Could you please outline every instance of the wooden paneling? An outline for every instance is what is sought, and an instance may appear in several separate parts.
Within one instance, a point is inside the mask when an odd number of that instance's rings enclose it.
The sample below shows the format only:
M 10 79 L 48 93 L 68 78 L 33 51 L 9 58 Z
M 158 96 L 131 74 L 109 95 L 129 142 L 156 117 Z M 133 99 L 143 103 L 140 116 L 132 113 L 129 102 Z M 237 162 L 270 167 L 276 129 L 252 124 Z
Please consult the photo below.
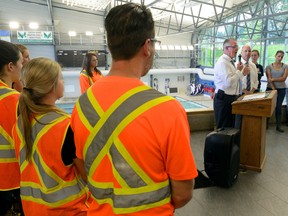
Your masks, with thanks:
M 250 101 L 242 101 L 243 97 L 236 101 L 232 103 L 232 113 L 242 115 L 241 137 L 240 144 L 240 164 L 247 169 L 256 171 L 261 172 L 265 161 L 266 129 L 266 121 L 267 117 L 271 117 L 276 105 L 277 92 L 274 90 L 269 93 L 265 98 L 249 100 Z

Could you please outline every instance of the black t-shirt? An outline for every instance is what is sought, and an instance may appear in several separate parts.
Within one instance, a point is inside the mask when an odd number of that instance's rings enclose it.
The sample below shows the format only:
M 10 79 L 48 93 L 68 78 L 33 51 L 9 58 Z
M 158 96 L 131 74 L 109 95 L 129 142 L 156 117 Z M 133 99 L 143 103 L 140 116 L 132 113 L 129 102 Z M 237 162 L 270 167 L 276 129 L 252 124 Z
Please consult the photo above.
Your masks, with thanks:
M 256 68 L 258 69 L 258 89 L 260 89 L 261 85 L 261 79 L 264 74 L 263 66 L 260 64 L 256 64 Z
M 63 163 L 67 166 L 73 163 L 73 159 L 77 158 L 76 155 L 76 149 L 74 139 L 74 134 L 70 126 L 69 127 L 67 131 L 65 139 L 62 147 L 61 154 Z

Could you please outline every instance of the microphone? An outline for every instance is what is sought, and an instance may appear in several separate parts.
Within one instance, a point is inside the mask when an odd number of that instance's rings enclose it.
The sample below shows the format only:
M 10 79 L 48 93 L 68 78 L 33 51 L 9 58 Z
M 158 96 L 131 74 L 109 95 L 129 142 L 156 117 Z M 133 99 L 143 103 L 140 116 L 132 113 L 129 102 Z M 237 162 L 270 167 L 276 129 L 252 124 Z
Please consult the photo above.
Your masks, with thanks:
M 240 53 L 238 56 L 238 62 L 241 63 L 241 61 L 242 55 Z

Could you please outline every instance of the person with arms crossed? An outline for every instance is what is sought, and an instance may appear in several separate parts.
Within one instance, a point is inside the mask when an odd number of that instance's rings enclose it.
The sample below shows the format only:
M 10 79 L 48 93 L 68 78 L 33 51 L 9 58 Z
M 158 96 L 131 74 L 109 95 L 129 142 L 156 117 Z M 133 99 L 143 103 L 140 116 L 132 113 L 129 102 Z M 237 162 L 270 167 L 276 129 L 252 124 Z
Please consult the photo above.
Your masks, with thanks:
M 228 127 L 234 127 L 235 121 L 235 115 L 232 114 L 232 104 L 242 92 L 242 81 L 243 77 L 249 73 L 249 67 L 245 66 L 240 62 L 238 62 L 237 67 L 234 62 L 234 58 L 236 57 L 238 50 L 238 44 L 235 39 L 229 38 L 231 39 L 226 39 L 223 43 L 223 54 L 218 60 L 215 65 L 214 70 L 214 74 L 215 94 L 213 103 L 215 120 L 217 129 Z
M 266 71 L 267 81 L 268 81 L 266 91 L 275 90 L 277 90 L 277 96 L 275 113 L 276 123 L 276 130 L 279 132 L 283 132 L 285 131 L 281 128 L 282 108 L 282 104 L 285 96 L 286 90 L 286 86 L 285 81 L 287 77 L 288 73 L 288 66 L 282 62 L 284 55 L 284 51 L 280 50 L 278 50 L 275 55 L 275 62 L 271 64 L 266 67 Z
M 245 94 L 252 94 L 257 90 L 258 86 L 258 74 L 256 66 L 254 63 L 249 61 L 249 60 L 251 56 L 251 49 L 249 45 L 244 45 L 241 50 L 241 56 L 242 56 L 241 60 L 242 64 L 247 66 L 250 70 L 249 74 L 243 77 L 242 84 L 242 93 Z
M 98 81 L 83 94 L 79 98 L 72 113 L 71 125 L 75 134 L 76 152 L 77 156 L 84 160 L 86 172 L 88 176 L 88 186 L 98 206 L 95 211 L 95 215 L 103 216 L 122 215 L 142 216 L 140 215 L 159 216 L 174 215 L 174 210 L 187 204 L 191 199 L 194 186 L 194 180 L 198 175 L 190 144 L 190 132 L 186 114 L 184 109 L 179 102 L 172 97 L 159 92 L 143 83 L 140 78 L 146 75 L 152 66 L 155 53 L 155 45 L 158 41 L 155 37 L 154 21 L 150 10 L 143 5 L 128 3 L 111 8 L 105 20 L 105 26 L 107 34 L 107 43 L 112 56 L 112 64 L 108 75 Z
M 55 101 L 62 97 L 64 93 L 64 83 L 60 65 L 55 61 L 45 58 L 35 58 L 27 63 L 23 68 L 24 78 L 24 86 L 19 99 L 19 116 L 13 130 L 13 138 L 15 145 L 15 152 L 20 166 L 21 176 L 20 187 L 22 203 L 25 216 L 33 216 L 37 215 L 50 216 L 71 215 L 86 216 L 89 204 L 93 201 L 89 193 L 85 183 L 80 177 L 80 174 L 85 181 L 86 177 L 83 165 L 76 157 L 74 139 L 74 135 L 70 127 L 70 116 L 55 105 Z
M 97 67 L 98 63 L 98 59 L 96 53 L 90 52 L 88 52 L 85 56 L 83 62 L 83 68 L 81 72 L 80 73 L 80 86 L 82 95 L 90 86 L 91 86 L 102 77 L 102 73 L 101 72 Z
M 256 91 L 254 92 L 260 92 L 261 88 L 261 78 L 263 77 L 264 73 L 263 66 L 257 62 L 259 61 L 258 60 L 260 55 L 258 50 L 252 50 L 251 52 L 251 56 L 252 62 L 256 65 L 258 76 L 258 87 Z
M 0 108 L 1 112 L 0 119 L 0 141 L 1 145 L 0 152 L 0 215 L 5 215 L 10 210 L 14 204 L 14 196 L 21 207 L 20 192 L 20 173 L 19 166 L 16 159 L 15 154 L 12 136 L 12 128 L 16 121 L 19 94 L 16 90 L 12 89 L 12 82 L 19 82 L 22 66 L 23 57 L 19 49 L 12 43 L 0 40 Z

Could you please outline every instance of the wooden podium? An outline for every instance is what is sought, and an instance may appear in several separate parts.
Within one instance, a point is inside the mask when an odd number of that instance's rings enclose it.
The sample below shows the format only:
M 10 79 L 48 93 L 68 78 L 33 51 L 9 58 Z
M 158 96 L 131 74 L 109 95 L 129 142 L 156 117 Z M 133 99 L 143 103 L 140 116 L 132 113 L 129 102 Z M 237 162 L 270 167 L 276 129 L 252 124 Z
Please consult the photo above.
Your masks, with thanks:
M 267 117 L 271 117 L 273 113 L 276 106 L 277 93 L 276 89 L 271 91 L 267 92 L 256 93 L 252 95 L 242 96 L 236 101 L 232 103 L 232 113 L 242 115 L 242 122 L 240 140 L 240 165 L 244 168 L 256 171 L 261 172 L 266 158 L 265 152 L 266 136 L 266 123 Z

